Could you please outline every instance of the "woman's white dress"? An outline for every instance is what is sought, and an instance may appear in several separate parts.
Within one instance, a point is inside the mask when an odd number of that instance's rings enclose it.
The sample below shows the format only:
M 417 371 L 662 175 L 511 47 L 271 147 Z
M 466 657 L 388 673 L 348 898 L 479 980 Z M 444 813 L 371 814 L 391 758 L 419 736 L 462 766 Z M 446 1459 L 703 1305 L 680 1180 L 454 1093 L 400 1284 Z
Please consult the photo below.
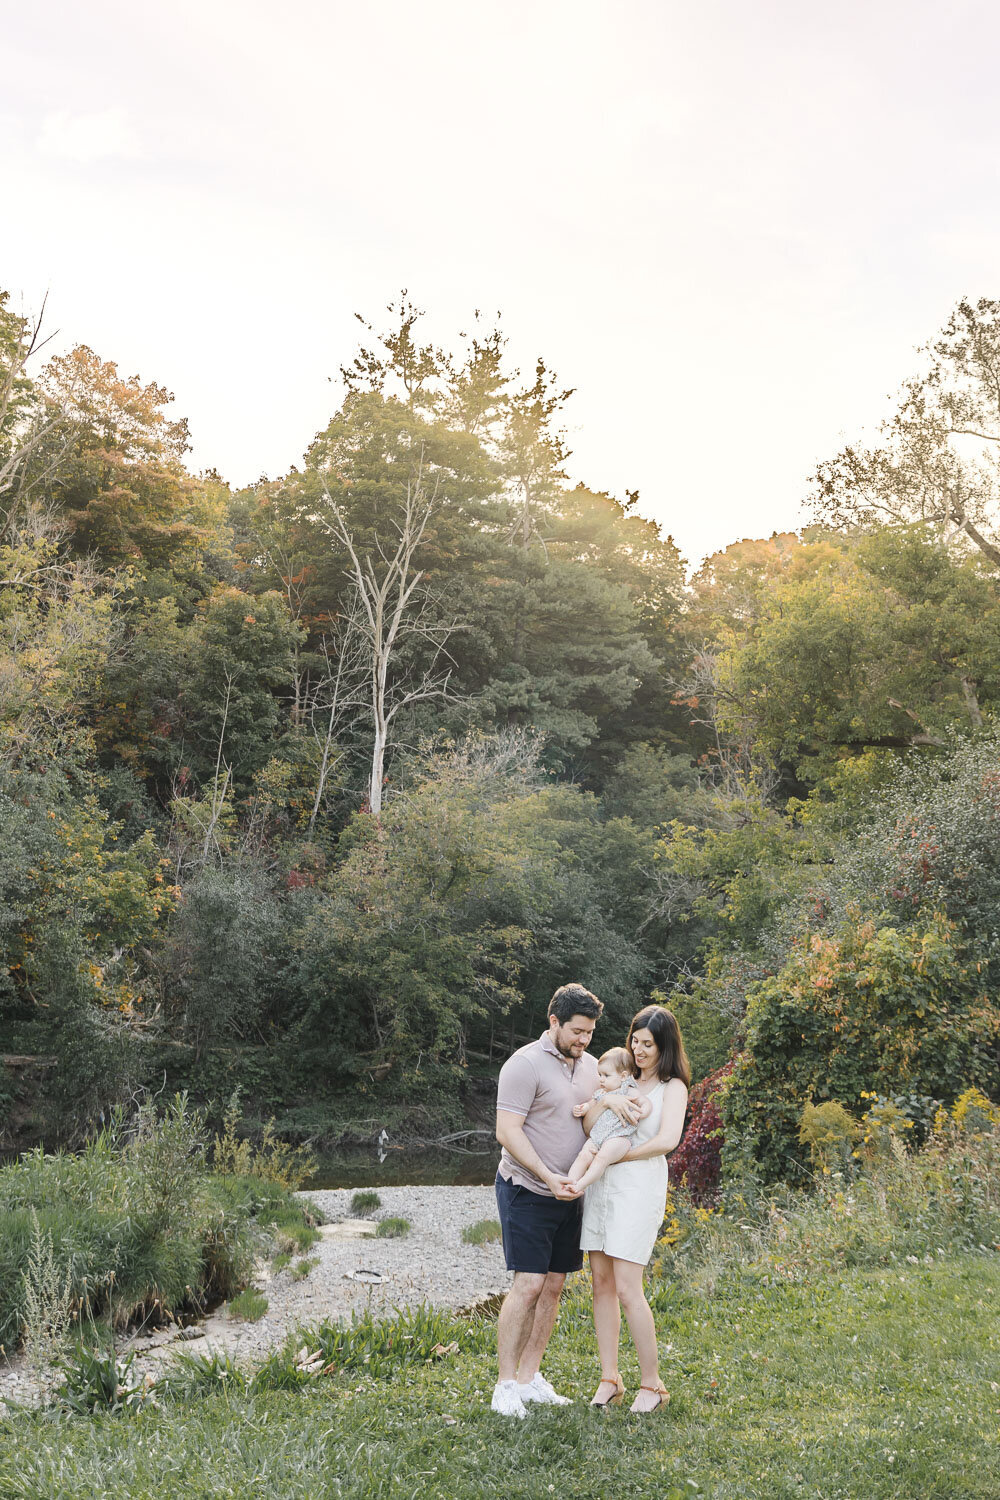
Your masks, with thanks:
M 608 1168 L 601 1179 L 585 1190 L 581 1246 L 584 1251 L 597 1250 L 617 1258 L 646 1265 L 650 1257 L 664 1217 L 668 1180 L 667 1157 L 663 1155 L 636 1161 L 624 1161 Z M 660 1129 L 665 1085 L 661 1082 L 646 1096 L 652 1105 L 649 1114 L 638 1123 L 634 1144 L 644 1144 L 651 1140 Z

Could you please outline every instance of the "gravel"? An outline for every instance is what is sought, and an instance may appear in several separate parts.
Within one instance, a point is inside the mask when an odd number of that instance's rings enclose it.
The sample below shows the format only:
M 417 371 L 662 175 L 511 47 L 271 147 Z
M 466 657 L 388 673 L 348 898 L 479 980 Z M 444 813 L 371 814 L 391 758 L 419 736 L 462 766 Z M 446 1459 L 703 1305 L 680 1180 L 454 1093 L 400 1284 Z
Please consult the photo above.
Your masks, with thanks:
M 212 1343 L 221 1342 L 234 1354 L 254 1355 L 281 1341 L 295 1324 L 349 1316 L 370 1306 L 374 1312 L 390 1313 L 396 1307 L 411 1307 L 426 1302 L 438 1307 L 460 1309 L 507 1290 L 511 1283 L 499 1242 L 477 1246 L 462 1242 L 462 1229 L 478 1221 L 498 1217 L 493 1186 L 379 1187 L 380 1208 L 370 1215 L 374 1219 L 405 1218 L 412 1229 L 404 1238 L 324 1238 L 306 1253 L 319 1262 L 302 1281 L 295 1281 L 289 1268 L 258 1282 L 269 1301 L 269 1311 L 255 1324 L 235 1324 L 224 1316 L 211 1319 L 206 1331 Z M 356 1189 L 310 1191 L 301 1197 L 316 1204 L 329 1224 L 351 1218 L 351 1200 Z M 384 1279 L 380 1285 L 349 1280 L 354 1271 L 378 1272 Z

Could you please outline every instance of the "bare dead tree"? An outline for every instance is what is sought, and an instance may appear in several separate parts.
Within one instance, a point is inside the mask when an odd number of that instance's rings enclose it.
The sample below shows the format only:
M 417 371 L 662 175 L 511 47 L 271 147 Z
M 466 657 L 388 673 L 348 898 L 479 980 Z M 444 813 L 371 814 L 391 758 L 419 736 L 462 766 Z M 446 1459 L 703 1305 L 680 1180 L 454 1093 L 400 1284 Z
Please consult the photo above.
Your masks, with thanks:
M 404 507 L 395 528 L 397 536 L 395 547 L 377 537 L 374 557 L 370 552 L 362 558 L 342 511 L 328 490 L 324 491 L 329 517 L 323 523 L 346 549 L 350 562 L 348 574 L 354 584 L 359 635 L 362 643 L 373 728 L 373 741 L 368 804 L 373 815 L 380 816 L 383 797 L 384 765 L 392 724 L 400 711 L 420 701 L 447 697 L 450 670 L 441 666 L 447 641 L 458 627 L 457 620 L 443 620 L 436 611 L 436 599 L 422 583 L 424 572 L 414 567 L 414 559 L 438 503 L 439 483 L 427 494 L 422 452 L 415 475 L 407 484 Z M 430 662 L 415 669 L 408 664 L 406 648 L 415 644 L 419 638 L 430 646 Z
M 5 347 L 0 341 L 0 537 L 4 537 L 15 523 L 18 512 L 37 492 L 42 491 L 58 467 L 72 439 L 72 428 L 63 405 L 50 393 L 33 388 L 27 366 L 56 334 L 42 338 L 45 301 L 37 319 L 19 319 L 15 339 Z
M 309 714 L 317 742 L 322 736 L 322 750 L 315 794 L 308 825 L 309 838 L 313 835 L 330 773 L 342 757 L 342 753 L 334 754 L 338 732 L 353 711 L 360 707 L 365 700 L 364 692 L 365 651 L 356 611 L 343 620 L 333 640 L 325 638 L 321 646 L 327 669 L 313 696 Z

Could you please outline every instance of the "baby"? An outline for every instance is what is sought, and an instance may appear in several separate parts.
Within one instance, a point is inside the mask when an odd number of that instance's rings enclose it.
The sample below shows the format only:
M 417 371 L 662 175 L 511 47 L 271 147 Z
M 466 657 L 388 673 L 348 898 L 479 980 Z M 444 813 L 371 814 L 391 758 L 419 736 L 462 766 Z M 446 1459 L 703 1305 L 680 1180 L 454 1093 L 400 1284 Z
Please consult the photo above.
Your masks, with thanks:
M 621 1122 L 613 1110 L 605 1108 L 596 1121 L 587 1142 L 566 1174 L 579 1193 L 598 1180 L 609 1166 L 622 1160 L 629 1150 L 637 1128 L 636 1124 L 629 1125 Z M 634 1100 L 639 1107 L 639 1120 L 649 1114 L 652 1105 L 639 1095 L 632 1073 L 630 1055 L 625 1047 L 615 1047 L 604 1053 L 598 1061 L 598 1075 L 601 1085 L 591 1100 L 573 1107 L 573 1115 L 580 1119 L 595 1101 L 601 1101 L 611 1094 L 621 1095 Z

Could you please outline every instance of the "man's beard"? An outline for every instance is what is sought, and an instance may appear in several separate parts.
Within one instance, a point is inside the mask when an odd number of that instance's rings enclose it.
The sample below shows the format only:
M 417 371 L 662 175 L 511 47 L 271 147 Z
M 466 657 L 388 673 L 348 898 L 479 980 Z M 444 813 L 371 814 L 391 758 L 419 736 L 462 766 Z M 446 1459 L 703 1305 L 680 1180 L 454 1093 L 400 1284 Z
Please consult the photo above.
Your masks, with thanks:
M 572 1048 L 578 1044 L 574 1043 L 567 1046 L 562 1044 L 559 1040 L 557 1035 L 555 1042 L 556 1049 L 565 1057 L 572 1058 L 574 1055 Z

